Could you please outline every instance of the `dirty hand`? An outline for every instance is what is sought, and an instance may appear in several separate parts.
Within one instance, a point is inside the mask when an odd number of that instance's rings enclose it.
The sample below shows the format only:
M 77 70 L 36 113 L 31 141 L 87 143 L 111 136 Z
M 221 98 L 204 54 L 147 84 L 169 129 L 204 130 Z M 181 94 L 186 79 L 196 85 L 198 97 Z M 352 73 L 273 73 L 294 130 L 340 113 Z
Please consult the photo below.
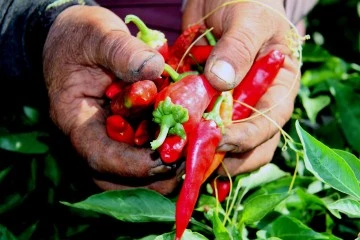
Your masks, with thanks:
M 170 166 L 163 165 L 161 159 L 149 149 L 134 148 L 124 143 L 115 142 L 107 136 L 105 126 L 106 113 L 102 106 L 104 102 L 103 97 L 106 88 L 116 77 L 128 82 L 132 82 L 144 79 L 154 79 L 160 75 L 164 66 L 164 61 L 161 55 L 131 35 L 124 22 L 112 12 L 104 8 L 96 6 L 72 6 L 61 12 L 51 27 L 44 48 L 43 54 L 44 74 L 50 101 L 50 114 L 55 124 L 70 138 L 73 145 L 80 155 L 86 159 L 90 168 L 94 174 L 94 181 L 102 189 L 119 189 L 131 187 L 146 187 L 164 194 L 170 193 L 177 186 L 179 173 Z
M 255 1 L 240 1 L 221 8 L 202 21 L 208 28 L 213 27 L 213 34 L 217 37 L 218 41 L 206 63 L 205 74 L 210 83 L 216 88 L 223 91 L 232 89 L 239 84 L 255 61 L 276 48 L 286 55 L 285 63 L 272 85 L 254 108 L 262 111 L 277 105 L 265 114 L 282 127 L 289 119 L 292 113 L 295 98 L 299 87 L 298 64 L 287 45 L 286 37 L 291 27 L 286 20 L 283 0 L 269 1 L 259 0 Z M 228 127 L 219 146 L 219 151 L 228 151 L 224 162 L 226 167 L 232 175 L 254 170 L 267 163 L 271 160 L 278 144 L 280 135 L 277 127 L 266 118 L 259 116 L 245 122 L 233 124 Z M 197 22 L 217 7 L 228 1 L 220 0 L 210 0 L 204 1 L 188 0 L 184 10 L 183 23 L 183 29 L 190 24 Z M 219 173 L 224 174 L 223 168 Z

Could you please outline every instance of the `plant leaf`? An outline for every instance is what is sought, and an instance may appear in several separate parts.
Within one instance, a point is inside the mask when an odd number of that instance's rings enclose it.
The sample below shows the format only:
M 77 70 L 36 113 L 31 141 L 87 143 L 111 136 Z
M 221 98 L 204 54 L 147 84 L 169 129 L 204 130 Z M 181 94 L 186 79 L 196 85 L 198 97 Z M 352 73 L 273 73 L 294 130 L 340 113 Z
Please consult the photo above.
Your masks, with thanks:
M 360 152 L 360 135 L 358 131 L 360 128 L 360 95 L 355 93 L 352 87 L 341 83 L 338 81 L 329 81 L 330 87 L 330 91 L 334 97 L 336 104 L 337 118 L 348 142 L 356 151 Z
M 62 202 L 62 203 L 68 206 L 80 209 L 88 210 L 111 216 L 119 220 L 130 222 L 173 222 L 175 215 L 175 204 L 165 197 L 154 191 L 146 189 L 142 189 L 133 189 L 117 191 L 108 191 L 98 194 L 93 195 L 81 202 L 70 204 L 72 203 Z
M 289 196 L 288 193 L 280 193 L 278 194 L 269 194 L 259 195 L 253 198 L 249 201 L 244 204 L 244 208 L 242 216 L 242 221 L 246 224 L 252 224 L 262 219 L 265 215 L 271 211 L 281 202 Z
M 303 62 L 323 62 L 327 60 L 331 56 L 328 51 L 321 47 L 321 46 L 314 44 L 306 43 L 308 44 L 304 44 L 302 53 L 303 57 L 303 59 L 302 57 Z
M 17 240 L 17 239 L 13 234 L 13 233 L 8 230 L 4 225 L 0 225 L 0 240 Z
M 212 223 L 213 229 L 214 234 L 216 239 L 230 240 L 234 238 L 231 237 L 231 235 L 223 224 L 214 210 L 211 210 L 207 212 L 207 214 Z
M 333 149 L 337 154 L 345 160 L 352 169 L 356 176 L 359 182 L 360 182 L 360 159 L 356 157 L 356 156 L 349 152 L 343 150 Z
M 323 109 L 330 104 L 331 100 L 329 96 L 321 95 L 314 98 L 310 98 L 307 96 L 303 95 L 302 97 L 301 95 L 302 102 L 306 112 L 311 122 L 314 123 L 316 122 L 316 118 L 319 112 Z
M 182 237 L 182 239 L 191 240 L 208 240 L 207 238 L 199 233 L 194 232 L 190 231 L 192 230 L 186 229 Z M 156 237 L 154 240 L 174 240 L 175 238 L 175 233 L 173 232 L 169 233 L 166 233 Z
M 243 186 L 249 188 L 247 189 L 252 189 L 256 187 L 260 186 L 278 179 L 288 175 L 289 174 L 283 171 L 277 166 L 274 164 L 270 163 L 263 166 L 257 170 L 253 172 L 248 176 L 247 176 L 242 179 L 241 179 Z
M 38 132 L 27 132 L 29 133 L 25 133 L 5 134 L 0 136 L 0 148 L 10 151 L 22 153 L 27 154 L 42 154 L 48 151 L 48 146 L 37 139 L 40 137 L 47 136 L 47 134 L 46 133 Z
M 267 232 L 267 237 L 275 237 L 279 238 L 283 240 L 294 240 L 315 239 L 328 239 L 328 237 L 321 234 L 315 231 L 308 227 L 300 221 L 298 219 L 290 217 L 284 215 L 279 217 L 271 224 L 266 228 Z
M 326 183 L 332 187 L 340 191 L 356 197 L 360 199 L 360 187 L 356 177 L 354 173 L 350 167 L 344 159 L 331 149 L 316 139 L 308 133 L 303 129 L 301 127 L 297 120 L 296 125 L 297 131 L 301 141 L 304 148 L 304 155 L 305 165 L 307 169 L 311 172 L 320 180 Z
M 360 218 L 360 202 L 353 199 L 339 199 L 339 200 L 328 205 L 328 208 L 336 210 L 341 212 L 345 214 L 350 217 Z

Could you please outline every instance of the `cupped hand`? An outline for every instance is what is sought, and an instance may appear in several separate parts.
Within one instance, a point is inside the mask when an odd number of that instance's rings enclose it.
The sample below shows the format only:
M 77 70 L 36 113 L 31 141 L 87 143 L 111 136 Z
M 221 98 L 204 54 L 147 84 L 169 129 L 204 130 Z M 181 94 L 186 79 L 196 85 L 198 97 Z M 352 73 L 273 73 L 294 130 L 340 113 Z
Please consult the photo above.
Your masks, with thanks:
M 279 50 L 287 56 L 284 64 L 273 84 L 259 101 L 255 108 L 261 111 L 272 109 L 266 112 L 267 116 L 275 121 L 276 125 L 263 116 L 256 117 L 241 123 L 235 123 L 227 127 L 221 143 L 218 150 L 228 152 L 224 161 L 226 167 L 232 175 L 254 170 L 271 161 L 280 138 L 278 126 L 282 127 L 288 121 L 292 114 L 294 102 L 299 86 L 298 63 L 288 46 L 287 37 L 291 28 L 285 16 L 285 12 L 282 0 L 270 1 L 259 0 L 253 1 L 237 1 L 211 0 L 203 1 L 189 0 L 185 8 L 183 19 L 183 28 L 200 20 L 209 28 L 213 26 L 213 34 L 219 39 L 207 61 L 205 68 L 205 74 L 210 83 L 220 91 L 230 90 L 238 85 L 256 60 L 275 49 Z M 216 10 L 202 21 L 201 18 L 226 2 L 234 2 Z M 224 169 L 220 168 L 220 173 L 225 174 Z
M 50 115 L 54 122 L 65 134 L 69 136 L 74 147 L 87 161 L 94 175 L 94 181 L 101 189 L 119 189 L 131 187 L 146 187 L 164 194 L 171 193 L 179 181 L 180 169 L 163 165 L 159 157 L 149 149 L 132 147 L 126 144 L 113 141 L 107 136 L 105 126 L 106 113 L 103 98 L 106 87 L 116 78 L 129 82 L 145 79 L 154 79 L 161 75 L 164 65 L 164 60 L 158 53 L 131 35 L 123 21 L 110 11 L 98 6 L 72 6 L 62 12 L 56 19 L 51 27 L 44 47 L 43 56 L 44 74 L 50 101 Z

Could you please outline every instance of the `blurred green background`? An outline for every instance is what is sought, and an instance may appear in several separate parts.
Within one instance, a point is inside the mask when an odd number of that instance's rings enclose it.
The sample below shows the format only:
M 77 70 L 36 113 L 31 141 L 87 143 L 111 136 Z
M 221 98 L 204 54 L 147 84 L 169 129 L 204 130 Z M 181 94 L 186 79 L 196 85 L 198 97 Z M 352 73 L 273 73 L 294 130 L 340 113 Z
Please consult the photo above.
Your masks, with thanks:
M 76 154 L 68 141 L 51 123 L 44 106 L 31 106 L 24 104 L 2 114 L 0 120 L 0 239 L 119 239 L 123 236 L 129 236 L 134 239 L 139 231 L 133 230 L 134 225 L 119 222 L 108 217 L 91 214 L 78 213 L 72 209 L 60 204 L 59 201 L 75 202 L 83 199 L 99 191 L 91 181 L 86 165 Z M 360 54 L 360 0 L 321 0 L 308 16 L 307 21 L 307 32 L 312 38 L 305 43 L 311 47 L 306 48 L 308 56 L 312 56 L 313 44 L 320 46 L 331 54 L 341 60 L 332 62 L 334 69 L 341 68 L 342 64 L 350 64 L 357 74 L 351 80 L 355 87 L 355 92 L 359 94 L 360 79 L 359 74 Z M 316 117 L 312 124 L 302 103 L 303 98 L 299 98 L 294 114 L 294 119 L 299 119 L 306 123 L 310 131 L 330 146 L 343 148 L 359 155 L 357 150 L 346 139 L 336 123 L 328 128 L 320 128 L 327 123 L 324 119 L 332 114 L 332 104 L 328 105 L 321 113 L 323 118 Z M 353 236 L 355 229 L 359 224 L 345 219 L 342 223 L 334 222 L 335 232 L 343 236 Z M 285 158 L 279 150 L 273 161 L 282 168 L 292 171 L 294 162 Z M 150 224 L 137 224 L 136 229 L 142 229 L 142 233 L 158 231 L 160 233 L 164 232 L 161 227 Z M 323 62 L 310 62 L 304 64 L 303 72 L 310 69 L 315 71 L 323 68 Z M 292 131 L 291 122 L 286 127 L 286 131 Z M 336 142 L 327 137 L 332 134 L 336 137 Z M 5 106 L 9 110 L 9 103 L 1 103 Z M 168 232 L 171 226 L 163 225 Z M 346 70 L 346 74 L 353 74 L 350 70 Z M 321 86 L 319 88 L 315 91 L 321 91 Z M 353 129 L 359 133 L 360 129 Z

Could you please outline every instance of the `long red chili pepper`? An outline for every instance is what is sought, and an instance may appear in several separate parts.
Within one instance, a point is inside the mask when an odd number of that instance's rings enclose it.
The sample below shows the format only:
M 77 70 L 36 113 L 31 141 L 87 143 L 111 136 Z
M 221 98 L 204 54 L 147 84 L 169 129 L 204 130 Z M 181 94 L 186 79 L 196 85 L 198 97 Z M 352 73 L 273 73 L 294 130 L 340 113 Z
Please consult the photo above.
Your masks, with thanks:
M 148 28 L 142 20 L 138 17 L 134 15 L 130 14 L 125 17 L 125 23 L 127 24 L 131 22 L 132 22 L 136 25 L 139 30 L 137 34 L 137 38 L 141 40 L 146 44 L 152 48 L 157 50 L 163 57 L 166 61 L 167 60 L 169 55 L 168 44 L 167 40 L 164 34 L 160 31 Z
M 165 62 L 169 65 L 174 69 L 176 69 L 180 73 L 191 71 L 191 64 L 194 61 L 189 58 L 185 58 L 183 62 L 180 62 L 183 56 L 187 50 L 196 38 L 206 29 L 204 25 L 199 24 L 195 24 L 190 26 L 180 34 L 178 38 L 175 41 L 173 45 L 169 47 L 169 56 L 167 61 Z M 164 74 L 166 75 L 166 71 Z
M 256 105 L 256 104 L 272 83 L 279 71 L 283 65 L 285 57 L 279 50 L 274 50 L 270 52 L 270 53 L 259 59 L 254 63 L 247 74 L 237 87 L 234 89 L 233 96 L 234 100 L 233 111 L 233 120 L 238 120 L 246 118 L 251 114 L 252 110 L 240 103 L 243 102 L 253 107 Z
M 109 116 L 106 120 L 106 127 L 107 135 L 113 140 L 126 143 L 130 145 L 134 145 L 134 131 L 131 125 L 122 117 L 118 115 L 111 115 L 113 116 Z
M 185 179 L 182 186 L 179 197 L 176 204 L 176 240 L 180 240 L 189 222 L 199 195 L 200 188 L 204 180 L 205 175 L 216 153 L 216 148 L 217 148 L 222 136 L 222 129 L 218 126 L 220 123 L 219 108 L 222 98 L 220 97 L 214 110 L 201 120 L 189 135 L 188 139 L 186 155 Z
M 185 133 L 191 132 L 194 127 L 200 122 L 202 115 L 212 99 L 218 92 L 214 89 L 203 75 L 198 75 L 190 74 L 192 75 L 187 75 L 179 81 L 177 81 L 165 88 L 157 95 L 155 103 L 155 108 L 162 102 L 170 101 L 173 105 L 180 106 L 188 112 L 188 120 L 182 123 Z M 157 149 L 162 144 L 166 138 L 169 130 L 160 121 L 156 121 L 160 124 L 160 132 L 157 139 L 152 142 L 151 143 L 153 149 Z M 160 112 L 155 109 L 154 114 L 154 117 L 162 119 L 172 115 L 176 116 L 177 112 L 172 110 L 172 105 L 170 105 L 169 109 L 158 109 L 162 111 Z M 177 78 L 178 74 L 169 67 L 168 69 L 173 78 Z M 181 137 L 185 138 L 186 134 Z
M 157 93 L 157 89 L 155 83 L 149 80 L 142 80 L 133 83 L 125 88 L 125 89 L 119 92 L 112 100 L 110 105 L 112 113 L 126 117 L 130 116 L 132 114 L 150 106 L 154 101 L 156 97 Z

